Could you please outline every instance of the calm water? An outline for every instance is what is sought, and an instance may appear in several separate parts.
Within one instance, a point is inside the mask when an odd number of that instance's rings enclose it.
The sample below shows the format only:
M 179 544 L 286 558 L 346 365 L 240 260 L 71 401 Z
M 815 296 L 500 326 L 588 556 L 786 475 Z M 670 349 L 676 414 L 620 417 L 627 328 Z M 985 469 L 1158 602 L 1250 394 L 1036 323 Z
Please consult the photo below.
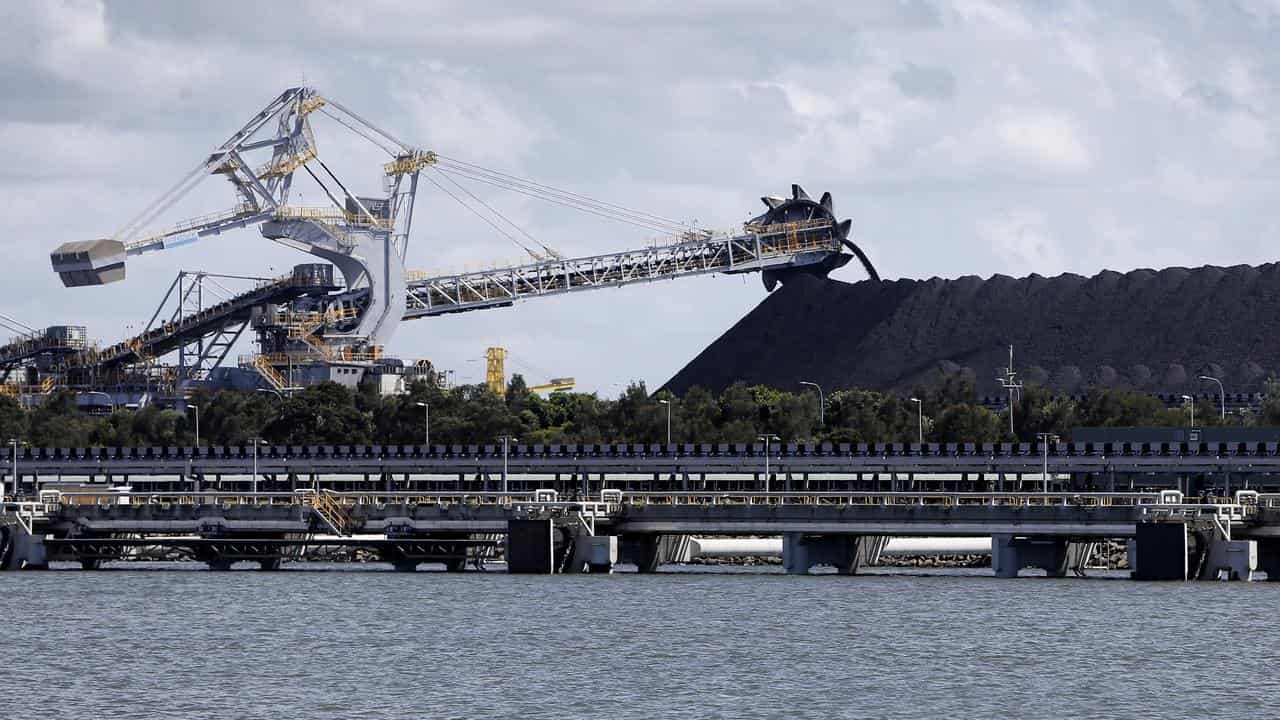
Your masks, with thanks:
M 313 566 L 277 572 L 208 573 L 193 565 L 182 569 L 0 574 L 6 698 L 0 717 L 121 718 L 661 718 L 852 718 L 1268 717 L 1276 714 L 1280 584 L 1143 584 L 1117 579 L 993 579 L 983 571 L 944 574 L 789 577 L 770 570 L 540 578 L 475 572 L 398 574 L 359 566 Z

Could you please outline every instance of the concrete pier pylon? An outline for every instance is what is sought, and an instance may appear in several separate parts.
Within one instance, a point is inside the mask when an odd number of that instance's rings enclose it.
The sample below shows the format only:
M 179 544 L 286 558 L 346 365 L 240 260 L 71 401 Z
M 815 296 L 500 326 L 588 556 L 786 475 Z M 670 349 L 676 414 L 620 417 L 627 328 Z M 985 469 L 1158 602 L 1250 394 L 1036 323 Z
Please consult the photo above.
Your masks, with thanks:
M 1186 580 L 1190 574 L 1188 532 L 1185 524 L 1180 522 L 1162 523 L 1138 523 L 1134 539 L 1129 543 L 1129 562 L 1132 579 L 1156 581 Z
M 32 535 L 24 524 L 12 515 L 0 515 L 0 570 L 43 569 L 48 568 L 48 559 L 42 536 Z
M 1256 541 L 1257 559 L 1257 569 L 1261 570 L 1266 573 L 1266 580 L 1273 582 L 1280 582 L 1280 538 L 1268 538 Z
M 1012 535 L 1002 534 L 992 536 L 992 566 L 996 577 L 1005 578 L 1015 578 L 1023 568 L 1032 567 L 1044 570 L 1051 577 L 1065 577 L 1070 569 L 1072 557 L 1071 544 L 1067 538 L 1039 537 L 1017 537 Z
M 555 536 L 557 531 L 553 519 L 513 519 L 508 520 L 508 531 L 505 550 L 508 572 L 518 574 L 552 574 L 555 570 Z
M 844 534 L 816 535 L 800 533 L 783 533 L 783 563 L 786 574 L 808 574 L 813 567 L 824 565 L 833 566 L 840 575 L 853 575 L 862 566 L 876 561 L 887 539 L 881 536 L 850 535 Z
M 688 535 L 624 535 L 621 539 L 619 547 L 620 562 L 634 563 L 639 573 L 647 573 L 656 572 L 661 565 L 686 562 L 691 558 L 691 541 Z
M 1250 582 L 1253 578 L 1253 572 L 1258 568 L 1258 552 L 1256 540 L 1230 540 L 1215 538 L 1209 542 L 1204 551 L 1204 558 L 1201 564 L 1198 580 L 1214 580 L 1221 579 Z
M 619 545 L 617 536 L 603 535 L 594 535 L 584 527 L 579 527 L 573 539 L 573 550 L 570 559 L 563 572 L 568 573 L 587 572 L 597 574 L 610 574 L 619 557 Z

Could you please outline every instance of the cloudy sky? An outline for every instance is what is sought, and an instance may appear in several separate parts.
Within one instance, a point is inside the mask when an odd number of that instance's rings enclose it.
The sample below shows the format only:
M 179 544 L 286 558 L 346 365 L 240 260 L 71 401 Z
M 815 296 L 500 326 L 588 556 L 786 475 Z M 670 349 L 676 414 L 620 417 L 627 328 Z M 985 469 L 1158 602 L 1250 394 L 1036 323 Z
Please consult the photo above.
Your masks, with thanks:
M 1148 3 L 895 1 L 847 3 L 709 2 L 547 3 L 536 13 L 517 4 L 406 2 L 289 3 L 39 2 L 0 5 L 0 246 L 8 268 L 0 288 L 0 310 L 34 325 L 84 323 L 92 336 L 111 342 L 145 321 L 179 268 L 253 274 L 277 273 L 309 257 L 274 245 L 251 229 L 131 260 L 127 282 L 99 288 L 64 289 L 49 268 L 48 251 L 65 241 L 112 235 L 285 87 L 310 84 L 415 145 L 597 198 L 714 228 L 728 228 L 758 212 L 762 194 L 782 194 L 796 181 L 815 195 L 827 189 L 882 275 L 887 278 L 1073 272 L 1274 261 L 1280 214 L 1273 118 L 1280 107 L 1280 5 L 1276 0 Z M 497 343 L 511 349 L 516 368 L 533 377 L 576 375 L 581 387 L 611 394 L 632 378 L 657 386 L 761 299 L 765 291 L 755 276 L 697 278 L 528 302 L 514 308 L 415 321 L 401 327 L 390 350 L 405 358 L 425 357 L 472 383 L 483 378 L 482 350 Z M 440 273 L 520 260 L 520 250 L 429 185 L 420 196 L 408 265 Z M 593 254 L 645 244 L 648 233 L 477 186 L 474 191 L 541 241 L 565 254 Z M 354 190 L 377 191 L 379 159 L 333 128 L 316 128 L 322 158 L 333 158 Z M 226 208 L 234 201 L 226 184 L 212 178 L 171 220 Z M 860 280 L 855 262 L 837 277 Z

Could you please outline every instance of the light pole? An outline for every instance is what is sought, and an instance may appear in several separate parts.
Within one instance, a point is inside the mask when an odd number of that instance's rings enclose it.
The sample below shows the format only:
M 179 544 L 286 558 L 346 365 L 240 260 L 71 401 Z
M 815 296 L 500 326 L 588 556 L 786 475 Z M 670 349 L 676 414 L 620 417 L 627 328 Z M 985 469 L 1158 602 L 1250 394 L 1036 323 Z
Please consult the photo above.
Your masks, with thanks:
M 915 404 L 917 408 L 918 424 L 918 444 L 923 446 L 923 435 L 922 412 L 922 400 L 911 396 L 910 401 Z
M 258 491 L 258 446 L 266 443 L 261 438 L 256 436 L 250 439 L 253 445 L 253 464 L 252 493 L 256 495 Z
M 1205 375 L 1201 375 L 1198 379 L 1206 381 L 1212 381 L 1218 385 L 1220 394 L 1221 412 L 1221 418 L 1224 423 L 1225 421 L 1225 392 L 1222 381 L 1215 377 Z
M 1020 381 L 1016 380 L 1017 373 L 1014 369 L 1013 358 L 1013 352 L 1014 348 L 1011 344 L 1009 347 L 1009 365 L 1002 374 L 996 378 L 1001 387 L 1008 390 L 1009 396 L 1010 435 L 1016 440 L 1014 425 L 1014 402 L 1015 392 L 1019 393 L 1024 384 Z
M 199 449 L 200 445 L 199 418 L 199 405 L 190 403 L 188 403 L 187 407 L 194 410 L 195 428 L 195 447 Z
M 426 452 L 430 454 L 430 426 L 429 403 L 420 401 L 415 403 L 416 406 L 424 408 L 424 423 L 425 427 L 424 434 L 424 443 L 426 447 Z
M 19 440 L 15 438 L 11 438 L 8 442 L 12 449 L 13 477 L 13 496 L 16 501 L 18 494 L 18 456 L 17 452 Z M 3 487 L 0 483 L 0 495 L 3 495 Z
M 666 443 L 668 447 L 671 445 L 671 405 L 671 401 L 664 399 L 657 401 L 661 404 L 666 406 Z
M 505 495 L 508 491 L 508 466 L 509 446 L 512 441 L 518 441 L 518 439 L 508 435 L 504 435 L 499 437 L 503 444 L 503 463 L 501 491 Z
M 816 383 L 808 381 L 800 381 L 799 384 L 803 386 L 809 386 L 813 387 L 817 390 L 819 397 L 819 404 L 820 426 L 825 425 L 825 403 L 822 388 Z
M 1190 408 L 1190 427 L 1195 429 L 1195 408 L 1194 397 L 1184 394 L 1180 396 Z
M 1050 433 L 1038 433 L 1037 437 L 1041 440 L 1043 455 L 1042 484 L 1042 489 L 1045 494 L 1049 492 L 1047 467 L 1048 447 L 1049 442 L 1055 442 L 1059 439 L 1058 435 Z
M 774 440 L 780 440 L 780 437 L 774 434 L 759 435 L 757 439 L 761 440 L 764 444 L 764 491 L 767 495 L 769 491 L 770 470 L 769 472 L 769 457 L 771 442 Z

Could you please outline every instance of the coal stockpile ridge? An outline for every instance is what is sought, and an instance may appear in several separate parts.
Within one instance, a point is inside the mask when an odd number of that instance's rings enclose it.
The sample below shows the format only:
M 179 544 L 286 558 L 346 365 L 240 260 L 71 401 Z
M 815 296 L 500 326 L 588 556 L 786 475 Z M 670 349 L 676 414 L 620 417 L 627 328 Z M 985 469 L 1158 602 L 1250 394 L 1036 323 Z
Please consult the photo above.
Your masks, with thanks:
M 1090 387 L 1129 388 L 1155 393 L 1210 392 L 1198 375 L 1221 377 L 1229 393 L 1258 392 L 1269 375 L 1280 374 L 1280 264 L 1257 266 L 1145 269 L 1124 273 L 1106 271 L 1088 278 L 1077 275 L 978 278 L 845 282 L 798 275 L 770 295 L 675 375 L 665 387 L 679 394 L 696 385 L 717 391 L 737 381 L 789 389 L 802 380 L 817 382 L 829 391 L 847 388 L 899 390 L 937 382 L 946 374 L 961 374 L 972 379 L 980 395 L 998 394 L 996 376 L 1007 363 L 1008 345 L 1013 344 L 1020 379 L 1064 392 L 1078 392 Z

